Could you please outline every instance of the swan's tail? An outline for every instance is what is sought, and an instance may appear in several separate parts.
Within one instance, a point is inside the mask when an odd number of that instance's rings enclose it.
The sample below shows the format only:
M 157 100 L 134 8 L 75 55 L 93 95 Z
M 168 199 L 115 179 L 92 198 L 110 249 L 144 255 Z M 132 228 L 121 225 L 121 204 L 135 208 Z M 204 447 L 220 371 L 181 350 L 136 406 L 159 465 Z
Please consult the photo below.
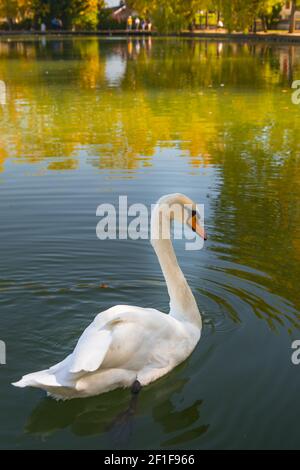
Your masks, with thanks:
M 31 386 L 33 386 L 33 381 L 28 380 L 26 377 L 22 377 L 22 379 L 16 382 L 13 382 L 12 385 L 16 387 L 23 388 Z
M 70 399 L 76 396 L 76 390 L 74 390 L 74 384 L 68 383 L 60 383 L 56 376 L 50 368 L 49 370 L 42 371 L 29 374 L 24 376 L 20 381 L 12 383 L 13 386 L 21 388 L 30 387 L 38 388 L 43 390 L 47 392 L 47 394 L 58 400 L 65 400 Z
M 50 395 L 58 399 L 66 399 L 74 397 L 74 390 L 76 387 L 76 376 L 69 373 L 69 364 L 72 358 L 72 354 L 61 362 L 53 366 L 49 369 L 44 370 L 28 374 L 24 376 L 17 382 L 12 383 L 13 386 L 21 388 L 30 387 L 38 388 L 44 390 Z
M 63 385 L 58 382 L 56 376 L 49 370 L 42 371 L 33 373 L 23 376 L 21 380 L 17 382 L 12 383 L 13 386 L 21 388 L 30 387 L 42 388 L 46 390 L 50 387 L 60 387 Z

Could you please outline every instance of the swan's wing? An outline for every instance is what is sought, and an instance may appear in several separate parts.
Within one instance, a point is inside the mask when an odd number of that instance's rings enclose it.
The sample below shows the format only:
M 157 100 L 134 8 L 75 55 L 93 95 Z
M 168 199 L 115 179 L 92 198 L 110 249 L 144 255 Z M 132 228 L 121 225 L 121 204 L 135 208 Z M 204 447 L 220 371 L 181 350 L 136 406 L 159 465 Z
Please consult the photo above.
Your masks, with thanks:
M 80 338 L 71 356 L 70 361 L 67 366 L 69 373 L 74 374 L 81 372 L 94 372 L 103 364 L 104 368 L 125 367 L 137 369 L 151 358 L 151 362 L 155 362 L 161 366 L 168 362 L 168 352 L 163 345 L 176 344 L 176 337 L 181 340 L 182 336 L 181 326 L 175 319 L 156 310 L 130 306 L 116 306 L 98 315 L 93 322 L 84 332 Z
M 138 312 L 139 315 L 145 310 L 137 307 L 120 306 L 116 306 L 98 315 L 92 323 L 88 326 L 79 339 L 67 366 L 69 373 L 74 374 L 81 372 L 94 372 L 100 367 L 113 341 L 114 336 L 114 327 L 120 323 L 126 325 L 126 323 L 129 319 L 130 314 Z
M 82 371 L 93 372 L 99 368 L 108 350 L 112 340 L 112 334 L 109 330 L 97 328 L 93 322 L 84 332 L 80 338 L 73 352 L 71 363 L 68 370 L 72 373 L 77 373 Z

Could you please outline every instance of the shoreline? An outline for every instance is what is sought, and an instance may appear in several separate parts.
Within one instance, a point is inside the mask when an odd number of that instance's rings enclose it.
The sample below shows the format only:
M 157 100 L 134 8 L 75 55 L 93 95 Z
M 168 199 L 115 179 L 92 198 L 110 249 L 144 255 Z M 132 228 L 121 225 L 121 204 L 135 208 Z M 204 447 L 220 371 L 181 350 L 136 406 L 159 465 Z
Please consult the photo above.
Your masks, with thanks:
M 123 38 L 132 37 L 143 37 L 166 38 L 193 38 L 217 40 L 225 40 L 241 42 L 272 42 L 300 44 L 300 32 L 291 34 L 282 31 L 278 32 L 258 33 L 229 33 L 214 31 L 198 31 L 200 32 L 183 31 L 179 33 L 163 34 L 155 32 L 141 31 L 111 30 L 89 31 L 54 31 L 50 30 L 45 33 L 38 31 L 0 31 L 0 40 L 3 38 L 34 37 L 112 37 L 119 37 Z

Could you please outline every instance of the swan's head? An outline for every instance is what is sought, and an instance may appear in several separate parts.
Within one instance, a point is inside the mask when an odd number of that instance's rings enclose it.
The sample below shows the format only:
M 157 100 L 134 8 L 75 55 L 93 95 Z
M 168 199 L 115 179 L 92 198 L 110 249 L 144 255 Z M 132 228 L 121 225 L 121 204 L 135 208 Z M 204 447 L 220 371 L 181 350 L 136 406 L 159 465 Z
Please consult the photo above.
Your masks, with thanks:
M 183 194 L 179 193 L 175 193 L 161 197 L 157 203 L 156 208 L 158 212 L 166 217 L 170 221 L 175 221 L 183 225 L 187 225 L 196 233 L 205 240 L 207 240 L 207 236 L 203 226 L 201 222 L 201 216 L 197 208 L 197 204 L 188 197 Z

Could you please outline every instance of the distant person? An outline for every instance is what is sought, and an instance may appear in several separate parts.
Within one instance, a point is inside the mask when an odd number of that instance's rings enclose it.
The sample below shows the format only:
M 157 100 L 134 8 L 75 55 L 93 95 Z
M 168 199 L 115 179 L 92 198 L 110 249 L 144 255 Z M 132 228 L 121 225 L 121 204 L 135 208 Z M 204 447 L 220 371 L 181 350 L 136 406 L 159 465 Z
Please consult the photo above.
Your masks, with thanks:
M 219 20 L 217 24 L 217 28 L 220 29 L 222 29 L 224 25 L 222 20 Z
M 51 20 L 51 26 L 54 28 L 52 29 L 57 29 L 57 25 L 58 27 L 57 23 L 57 19 L 56 17 Z
M 139 30 L 140 25 L 140 21 L 139 17 L 136 17 L 135 22 L 135 29 L 138 30 Z
M 59 22 L 57 18 L 55 16 L 51 21 L 51 25 L 55 30 L 59 29 Z
M 131 16 L 129 16 L 127 20 L 127 29 L 130 30 L 132 29 L 132 25 L 133 21 Z
M 40 28 L 41 32 L 44 33 L 46 32 L 46 27 L 45 23 L 42 22 Z
M 148 23 L 148 31 L 151 32 L 152 28 L 152 24 L 150 20 Z
M 143 31 L 145 31 L 147 24 L 145 20 L 142 20 L 141 27 Z
M 62 21 L 56 17 L 52 19 L 51 24 L 53 28 L 53 29 L 58 30 L 62 29 L 63 25 Z

